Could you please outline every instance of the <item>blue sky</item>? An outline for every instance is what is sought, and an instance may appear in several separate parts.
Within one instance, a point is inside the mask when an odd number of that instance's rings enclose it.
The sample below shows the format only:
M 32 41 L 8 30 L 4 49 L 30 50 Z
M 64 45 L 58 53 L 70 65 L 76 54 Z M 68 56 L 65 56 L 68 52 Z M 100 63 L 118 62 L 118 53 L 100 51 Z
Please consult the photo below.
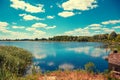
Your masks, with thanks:
M 37 38 L 41 38 L 45 37 L 46 38 L 59 35 L 86 36 L 91 36 L 97 34 L 109 33 L 113 31 L 115 31 L 118 33 L 120 33 L 120 0 L 0 0 L 0 39 L 4 39 L 8 38 L 10 39 L 33 38 L 31 39 Z

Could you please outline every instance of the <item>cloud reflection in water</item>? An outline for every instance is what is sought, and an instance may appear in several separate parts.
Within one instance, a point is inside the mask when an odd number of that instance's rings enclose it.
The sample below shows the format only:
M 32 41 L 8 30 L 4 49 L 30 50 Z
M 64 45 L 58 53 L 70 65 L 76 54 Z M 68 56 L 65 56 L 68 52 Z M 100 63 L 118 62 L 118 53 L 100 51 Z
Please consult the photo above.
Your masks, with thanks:
M 66 63 L 59 65 L 59 69 L 67 70 L 71 70 L 74 69 L 74 65 Z
M 101 57 L 102 58 L 108 54 L 109 54 L 110 50 L 111 49 L 109 49 L 96 48 L 89 46 L 85 46 L 87 47 L 78 47 L 70 48 L 66 48 L 66 50 L 71 51 L 73 51 L 80 54 L 80 53 L 83 54 L 83 53 L 90 56 L 95 57 Z

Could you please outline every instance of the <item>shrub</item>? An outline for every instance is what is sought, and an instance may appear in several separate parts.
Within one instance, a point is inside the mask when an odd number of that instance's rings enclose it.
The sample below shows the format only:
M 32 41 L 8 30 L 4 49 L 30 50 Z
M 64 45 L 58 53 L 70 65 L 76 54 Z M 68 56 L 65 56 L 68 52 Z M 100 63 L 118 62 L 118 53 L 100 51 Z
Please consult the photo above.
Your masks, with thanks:
M 94 72 L 95 67 L 94 63 L 90 62 L 89 61 L 86 65 L 85 63 L 85 67 L 84 65 L 86 71 L 92 73 L 90 72 Z
M 21 48 L 19 48 L 11 46 L 0 46 L 0 72 L 1 70 L 0 76 L 3 75 L 1 76 L 6 77 L 8 73 L 8 77 L 12 75 L 21 76 L 24 74 L 26 68 L 30 65 L 31 65 L 33 56 L 32 55 L 31 53 Z

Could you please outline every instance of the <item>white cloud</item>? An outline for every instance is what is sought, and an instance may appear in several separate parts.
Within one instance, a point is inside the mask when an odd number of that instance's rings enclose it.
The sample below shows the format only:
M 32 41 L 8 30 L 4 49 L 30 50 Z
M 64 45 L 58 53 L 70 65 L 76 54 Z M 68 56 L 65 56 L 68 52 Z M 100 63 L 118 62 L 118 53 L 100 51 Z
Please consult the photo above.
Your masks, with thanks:
M 103 25 L 97 24 L 90 24 L 92 25 L 88 25 L 88 29 L 97 30 L 101 30 L 101 26 Z
M 48 26 L 47 24 L 41 23 L 36 23 L 32 25 L 32 28 L 28 28 L 27 30 L 34 30 L 36 28 L 41 28 L 48 29 L 52 29 L 56 28 L 55 24 L 54 26 Z
M 94 57 L 99 57 L 103 58 L 103 56 L 108 55 L 108 52 L 110 52 L 110 49 L 105 49 L 95 48 L 93 49 L 94 46 L 90 47 L 92 46 L 87 46 L 83 47 L 80 47 L 68 48 L 65 50 L 72 51 L 76 52 L 80 54 L 84 54 Z M 92 52 L 91 50 L 92 48 Z M 102 53 L 102 54 L 101 55 L 101 53 Z
M 8 25 L 10 25 L 6 22 L 0 22 L 0 33 L 1 31 L 4 35 L 5 33 L 5 36 L 0 36 L 2 40 L 3 39 L 24 39 L 25 38 L 30 39 L 39 38 L 46 37 L 46 32 L 39 30 L 38 30 L 35 28 L 29 27 L 31 28 L 26 28 L 26 31 L 32 31 L 30 32 L 20 32 L 12 31 L 12 30 L 7 28 Z M 12 26 L 12 28 L 19 29 L 23 29 L 26 27 L 24 26 Z
M 37 28 L 30 27 L 25 29 L 28 31 L 35 31 L 36 29 Z
M 50 26 L 45 28 L 46 29 L 52 29 L 56 28 L 55 24 L 54 26 Z
M 89 10 L 97 7 L 97 1 L 95 0 L 75 0 L 77 1 L 73 0 L 68 0 L 62 4 L 62 8 L 65 10 L 70 10 L 71 11 L 76 10 L 80 10 L 84 11 L 85 10 Z
M 97 32 L 97 34 L 101 32 L 102 31 L 95 31 L 96 34 Z
M 54 66 L 54 62 L 50 62 L 49 61 L 48 66 Z
M 101 27 L 87 27 L 83 28 L 80 28 L 69 31 L 64 32 L 63 36 L 64 35 L 75 36 L 91 36 L 97 34 L 95 33 L 99 34 L 98 33 L 100 34 L 100 32 L 105 33 L 109 33 L 113 31 L 114 31 L 114 29 Z M 92 33 L 91 31 L 92 29 Z
M 70 31 L 65 32 L 64 35 L 68 35 L 77 36 L 84 36 L 93 35 L 88 31 L 90 30 L 86 29 L 79 28 L 77 29 Z
M 9 26 L 8 25 L 8 23 L 6 22 L 0 22 L 0 28 L 3 27 Z
M 26 27 L 22 26 L 12 26 L 12 28 L 17 29 L 24 29 Z
M 33 39 L 36 38 L 43 38 L 44 37 L 45 39 L 46 35 L 46 32 L 45 32 L 41 30 L 34 30 L 30 37 Z
M 107 33 L 112 33 L 110 32 L 117 30 L 115 29 L 120 29 L 120 26 L 115 26 L 111 28 L 106 26 L 105 24 L 110 24 L 117 25 L 115 24 L 120 23 L 120 20 L 111 20 L 109 21 L 105 21 L 105 23 L 103 22 L 99 22 L 102 24 L 93 24 L 87 25 L 87 26 L 83 28 L 79 28 L 69 31 L 64 32 L 63 36 L 64 35 L 75 36 L 92 36 L 97 34 L 101 34 L 102 32 L 102 34 Z
M 75 15 L 75 13 L 68 11 L 65 11 L 58 13 L 58 15 L 65 18 L 68 17 Z
M 99 27 L 92 27 L 89 29 L 96 30 L 101 30 L 103 28 Z
M 6 33 L 10 33 L 12 31 L 10 31 L 5 28 L 1 28 L 0 31 L 1 32 Z
M 47 57 L 47 55 L 45 54 L 34 54 L 34 57 L 37 59 L 43 59 Z
M 4 32 L 3 33 L 7 34 L 5 36 L 1 36 L 2 39 L 17 39 L 28 38 L 28 36 L 30 36 L 28 33 L 22 32 L 18 32 L 5 29 L 4 28 Z M 29 37 L 29 38 L 30 38 L 31 37 Z
M 46 24 L 42 23 L 38 22 L 40 23 L 36 23 L 31 26 L 33 27 L 29 27 L 25 29 L 28 31 L 31 31 L 38 32 L 37 28 L 38 28 L 51 29 L 52 29 L 56 28 L 55 24 L 54 26 L 49 26 Z
M 99 57 L 103 58 L 104 56 L 108 55 L 108 54 L 110 51 L 110 49 L 103 49 L 103 50 L 99 48 L 95 48 L 94 51 L 93 49 L 89 55 L 93 57 Z M 102 53 L 102 54 L 101 55 L 101 53 Z
M 25 39 L 23 38 L 28 39 L 40 38 L 47 37 L 46 32 L 39 30 L 35 29 L 37 28 L 32 27 L 26 28 L 26 31 L 32 31 L 30 32 L 17 31 L 13 31 L 9 28 L 6 27 L 9 25 L 7 22 L 0 22 L 0 32 L 1 32 L 6 35 L 2 36 L 4 35 L 0 36 L 1 39 Z M 12 28 L 19 29 L 25 29 L 25 26 L 12 26 Z
M 111 27 L 115 29 L 120 29 L 120 26 L 114 26 L 116 27 Z
M 26 32 L 19 32 L 8 30 L 4 30 L 4 34 L 5 33 L 7 34 L 4 36 L 0 36 L 2 39 L 32 39 L 39 38 L 46 37 L 46 32 L 39 30 L 32 31 L 32 33 Z
M 79 53 L 83 53 L 84 51 L 85 54 L 89 54 L 90 47 L 77 47 L 73 48 L 68 48 L 65 50 L 72 51 Z
M 59 69 L 67 70 L 71 70 L 74 69 L 74 65 L 66 63 L 59 65 Z
M 88 26 L 92 27 L 100 27 L 102 25 L 98 24 L 92 24 Z
M 35 30 L 33 34 L 36 35 L 42 35 L 46 34 L 46 32 L 39 30 Z
M 32 25 L 32 27 L 39 28 L 44 28 L 48 25 L 47 24 L 41 23 L 36 23 Z
M 114 31 L 114 29 L 104 28 L 101 29 L 105 32 L 111 33 L 110 32 Z
M 20 37 L 24 37 L 24 38 L 28 36 L 28 33 L 22 32 L 10 31 L 9 33 L 10 35 L 15 37 L 16 38 Z
M 34 38 L 39 38 L 40 36 L 43 37 L 41 36 L 45 37 L 43 36 L 47 33 L 41 30 L 37 30 L 36 27 L 30 27 L 25 29 L 27 30 L 25 31 L 29 31 L 32 32 L 33 35 L 31 36 Z
M 35 6 L 25 2 L 24 0 L 9 0 L 13 3 L 10 5 L 12 8 L 19 9 L 24 10 L 24 11 L 33 13 L 44 12 L 46 11 L 43 9 L 43 5 L 41 4 L 39 4 L 35 5 Z
M 57 4 L 59 3 L 55 4 L 60 8 L 63 8 L 65 10 L 62 12 L 58 13 L 58 15 L 64 17 L 68 17 L 73 16 L 77 14 L 81 14 L 81 12 L 82 11 L 89 10 L 97 7 L 98 5 L 97 4 L 97 0 L 75 0 L 77 1 L 73 0 L 67 0 L 66 2 L 62 3 L 62 5 Z M 75 13 L 72 11 L 76 10 L 80 11 L 80 12 L 77 12 Z
M 120 20 L 108 20 L 110 21 L 106 21 L 102 22 L 103 25 L 114 24 L 120 23 Z
M 24 20 L 27 20 L 25 21 L 30 20 L 45 20 L 43 19 L 35 16 L 24 14 L 19 14 L 19 16 L 22 16 Z
M 56 16 L 47 16 L 48 19 L 52 19 Z
M 10 25 L 6 22 L 0 22 L 0 32 L 6 33 L 4 32 L 10 32 L 7 30 L 7 26 Z

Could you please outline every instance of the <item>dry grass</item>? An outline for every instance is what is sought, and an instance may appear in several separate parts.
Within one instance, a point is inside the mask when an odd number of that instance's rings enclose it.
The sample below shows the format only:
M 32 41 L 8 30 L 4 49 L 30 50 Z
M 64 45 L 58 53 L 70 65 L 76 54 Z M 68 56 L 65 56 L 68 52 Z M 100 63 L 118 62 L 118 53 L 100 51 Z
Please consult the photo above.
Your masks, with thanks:
M 107 78 L 101 74 L 96 74 L 90 73 L 83 71 L 53 71 L 55 72 L 51 72 L 51 73 L 39 76 L 38 80 L 107 80 Z

